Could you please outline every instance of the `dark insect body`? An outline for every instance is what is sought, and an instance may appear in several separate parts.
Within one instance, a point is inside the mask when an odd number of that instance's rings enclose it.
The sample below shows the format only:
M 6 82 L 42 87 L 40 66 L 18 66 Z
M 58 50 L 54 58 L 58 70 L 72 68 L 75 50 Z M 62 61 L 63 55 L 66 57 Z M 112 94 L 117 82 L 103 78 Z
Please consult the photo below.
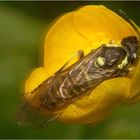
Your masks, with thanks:
M 36 89 L 35 89 L 29 94 L 33 94 L 33 97 L 31 103 L 31 105 L 33 101 L 36 104 L 38 104 L 38 108 L 43 108 L 49 112 L 49 111 L 54 113 L 54 114 L 60 111 L 64 108 L 78 99 L 82 96 L 88 91 L 92 91 L 94 89 L 103 82 L 109 79 L 115 78 L 118 77 L 127 77 L 129 73 L 129 69 L 138 61 L 139 57 L 138 50 L 140 47 L 139 43 L 139 39 L 135 36 L 129 36 L 127 37 L 122 39 L 121 43 L 120 45 L 112 44 L 104 44 L 102 45 L 98 48 L 92 51 L 88 54 L 85 57 L 82 50 L 78 51 L 77 53 L 80 58 L 79 60 L 72 65 L 67 68 L 65 68 L 67 64 L 69 61 L 58 71 L 52 76 L 39 85 Z M 130 23 L 134 26 L 132 22 L 128 19 Z M 139 33 L 136 29 L 137 34 L 139 35 Z
M 117 77 L 123 77 L 127 75 L 128 73 L 128 69 L 127 67 L 130 62 L 127 62 L 132 59 L 130 58 L 125 50 L 121 47 L 107 47 L 106 45 L 102 45 L 102 46 L 95 50 L 90 53 L 84 57 L 82 58 L 71 66 L 64 70 L 58 72 L 47 80 L 42 83 L 37 89 L 38 90 L 40 95 L 40 99 L 42 103 L 42 105 L 46 107 L 46 109 L 51 110 L 58 110 L 64 107 L 70 103 L 83 95 L 88 91 L 95 88 L 100 84 L 106 80 Z M 122 63 L 124 58 L 126 62 L 125 67 Z M 122 64 L 122 68 L 120 67 L 119 69 L 119 65 L 121 65 Z

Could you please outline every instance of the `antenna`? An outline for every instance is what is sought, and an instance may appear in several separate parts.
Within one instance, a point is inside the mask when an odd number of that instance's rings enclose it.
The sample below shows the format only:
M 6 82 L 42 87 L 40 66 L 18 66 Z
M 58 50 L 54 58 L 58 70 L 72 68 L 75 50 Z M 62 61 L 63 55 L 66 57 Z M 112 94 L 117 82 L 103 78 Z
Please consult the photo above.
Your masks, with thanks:
M 119 9 L 119 15 L 123 18 L 133 27 L 137 34 L 138 34 L 140 40 L 140 32 L 136 26 L 133 22 L 133 21 L 130 20 L 130 19 L 123 10 Z

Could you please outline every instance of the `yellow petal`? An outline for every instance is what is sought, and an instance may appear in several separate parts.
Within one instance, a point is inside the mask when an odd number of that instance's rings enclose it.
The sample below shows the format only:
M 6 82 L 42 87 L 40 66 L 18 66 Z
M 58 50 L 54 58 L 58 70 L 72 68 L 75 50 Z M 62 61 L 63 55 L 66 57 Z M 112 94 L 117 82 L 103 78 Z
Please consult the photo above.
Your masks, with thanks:
M 128 23 L 123 19 L 115 13 L 112 11 L 103 6 L 86 6 L 74 12 L 74 16 L 73 21 L 74 21 L 74 25 L 77 31 L 83 36 L 89 40 L 92 45 L 91 47 L 95 48 L 95 42 L 98 42 L 97 47 L 101 44 L 106 43 L 107 39 L 106 41 L 107 38 L 109 42 L 111 40 L 119 41 L 123 38 L 130 35 L 136 35 L 135 31 L 134 30 L 130 25 L 129 23 Z M 105 42 L 103 41 L 104 39 L 105 41 Z
M 40 68 L 37 68 L 34 70 L 26 81 L 25 84 L 25 93 L 30 93 L 32 91 L 45 80 L 46 80 L 47 75 L 46 74 L 45 69 L 42 67 L 38 67 Z
M 45 41 L 44 52 L 44 68 L 38 71 L 34 72 L 29 78 L 26 83 L 26 87 L 25 88 L 27 92 L 34 88 L 41 83 L 41 82 L 49 77 L 62 67 L 73 54 L 77 51 L 81 49 L 85 52 L 85 54 L 89 53 L 93 49 L 99 47 L 102 43 L 107 43 L 111 40 L 115 40 L 118 44 L 124 37 L 131 35 L 136 35 L 136 34 L 132 27 L 125 21 L 119 16 L 105 7 L 103 6 L 86 6 L 81 8 L 76 11 L 66 14 L 59 19 L 52 27 L 47 34 Z M 91 94 L 87 93 L 82 97 L 78 100 L 70 105 L 65 109 L 61 115 L 59 120 L 69 123 L 94 123 L 104 119 L 106 115 L 110 112 L 113 106 L 125 100 L 128 95 L 129 86 L 131 81 L 127 78 L 118 78 L 105 81 L 95 89 L 93 90 Z M 35 79 L 39 76 L 40 79 Z
M 44 66 L 47 72 L 47 75 L 51 76 L 51 75 L 59 69 L 67 62 L 69 58 L 79 50 L 81 49 L 84 50 L 86 45 L 86 41 L 79 35 L 73 26 L 73 21 L 72 23 L 73 16 L 73 12 L 72 12 L 63 16 L 55 23 L 47 34 L 45 42 L 44 51 Z

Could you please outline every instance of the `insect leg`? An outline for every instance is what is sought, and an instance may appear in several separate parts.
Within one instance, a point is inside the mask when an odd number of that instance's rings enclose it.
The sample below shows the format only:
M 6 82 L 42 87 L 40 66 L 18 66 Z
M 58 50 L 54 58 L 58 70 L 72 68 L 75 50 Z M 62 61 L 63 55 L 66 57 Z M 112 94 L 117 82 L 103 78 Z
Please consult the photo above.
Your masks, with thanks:
M 80 59 L 84 57 L 84 53 L 83 50 L 79 50 L 78 52 L 77 50 L 77 55 L 79 56 L 79 60 Z

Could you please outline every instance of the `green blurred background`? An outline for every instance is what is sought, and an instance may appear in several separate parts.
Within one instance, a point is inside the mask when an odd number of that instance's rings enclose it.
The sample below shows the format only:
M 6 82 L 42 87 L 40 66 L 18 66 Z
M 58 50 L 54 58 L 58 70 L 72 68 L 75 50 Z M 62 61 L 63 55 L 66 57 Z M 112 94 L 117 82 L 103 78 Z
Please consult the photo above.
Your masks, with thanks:
M 124 10 L 139 26 L 140 20 L 139 16 L 140 10 L 140 1 L 130 2 L 113 2 L 109 1 L 105 2 L 100 1 L 96 2 L 92 1 L 88 2 L 84 1 L 80 2 L 81 1 L 55 2 L 45 2 L 0 2 L 0 138 L 140 138 L 140 103 L 135 104 L 131 105 L 122 105 L 115 108 L 112 113 L 107 119 L 96 125 L 72 125 L 65 124 L 58 122 L 51 122 L 46 125 L 44 129 L 39 130 L 32 126 L 28 127 L 23 127 L 18 125 L 16 121 L 15 116 L 16 109 L 20 102 L 21 94 L 21 89 L 23 88 L 25 79 L 32 70 L 40 65 L 41 59 L 41 55 L 40 47 L 42 50 L 46 31 L 51 21 L 62 14 L 84 5 L 91 4 L 102 4 L 115 11 L 119 9 Z

